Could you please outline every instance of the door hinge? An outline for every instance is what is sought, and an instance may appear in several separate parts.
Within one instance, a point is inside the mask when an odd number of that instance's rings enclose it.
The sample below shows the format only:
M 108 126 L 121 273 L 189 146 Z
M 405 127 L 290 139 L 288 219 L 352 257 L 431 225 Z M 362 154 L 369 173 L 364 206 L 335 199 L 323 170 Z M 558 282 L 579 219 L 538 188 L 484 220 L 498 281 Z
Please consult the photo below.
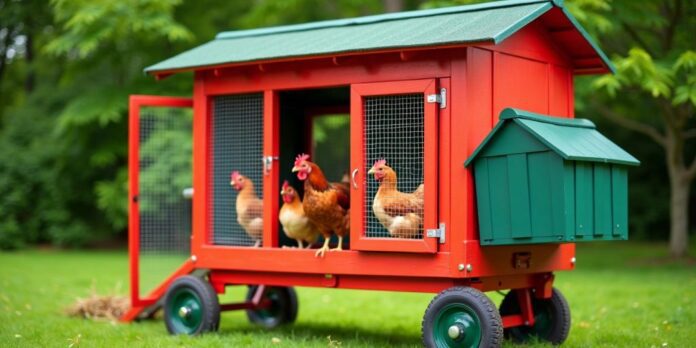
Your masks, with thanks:
M 446 108 L 447 104 L 447 91 L 445 88 L 441 88 L 439 94 L 433 94 L 427 95 L 427 102 L 430 103 L 438 103 L 440 104 L 440 108 L 442 109 Z
M 439 228 L 435 229 L 427 229 L 426 232 L 426 236 L 432 238 L 439 238 L 439 242 L 440 244 L 444 244 L 446 240 L 446 232 L 445 223 L 439 223 Z

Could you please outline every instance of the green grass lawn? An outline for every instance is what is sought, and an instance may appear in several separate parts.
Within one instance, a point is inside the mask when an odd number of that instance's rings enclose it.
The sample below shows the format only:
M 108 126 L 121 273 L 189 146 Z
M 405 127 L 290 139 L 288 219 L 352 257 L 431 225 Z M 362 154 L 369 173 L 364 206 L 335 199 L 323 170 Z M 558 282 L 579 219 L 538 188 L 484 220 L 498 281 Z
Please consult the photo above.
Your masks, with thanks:
M 161 319 L 131 324 L 92 321 L 68 317 L 62 313 L 76 298 L 89 296 L 92 285 L 102 294 L 127 293 L 127 256 L 125 252 L 31 250 L 0 254 L 0 346 L 65 347 L 76 341 L 84 347 L 143 346 L 183 346 L 324 347 L 329 346 L 420 347 L 420 324 L 423 313 L 433 295 L 304 288 L 298 289 L 300 300 L 300 315 L 294 325 L 271 331 L 265 331 L 249 325 L 243 312 L 227 312 L 223 314 L 219 333 L 194 338 L 168 336 Z M 572 312 L 572 328 L 565 347 L 605 346 L 644 347 L 687 347 L 696 345 L 696 264 L 687 261 L 673 262 L 666 259 L 666 246 L 617 242 L 604 244 L 596 243 L 580 245 L 577 255 L 577 271 L 558 273 L 556 285 L 567 296 Z M 240 299 L 243 289 L 239 288 L 225 295 L 226 300 Z M 489 294 L 497 304 L 501 298 L 498 294 Z

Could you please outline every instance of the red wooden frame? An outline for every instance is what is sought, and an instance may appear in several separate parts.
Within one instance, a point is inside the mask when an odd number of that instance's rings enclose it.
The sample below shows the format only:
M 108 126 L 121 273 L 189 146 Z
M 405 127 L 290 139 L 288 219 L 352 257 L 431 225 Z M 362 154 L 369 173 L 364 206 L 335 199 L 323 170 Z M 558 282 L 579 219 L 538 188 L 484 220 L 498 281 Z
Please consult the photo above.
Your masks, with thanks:
M 351 249 L 366 251 L 420 252 L 435 253 L 438 249 L 438 239 L 427 237 L 425 230 L 438 228 L 437 205 L 438 180 L 437 173 L 438 164 L 437 147 L 438 119 L 439 103 L 429 103 L 425 100 L 428 95 L 436 94 L 437 86 L 435 79 L 417 80 L 361 84 L 352 84 L 351 92 L 351 172 L 356 171 L 355 181 L 358 185 L 351 184 L 351 207 L 350 211 L 351 231 Z M 423 230 L 423 239 L 380 238 L 366 237 L 364 232 L 365 210 L 363 206 L 365 201 L 365 182 L 371 178 L 366 177 L 366 173 L 369 168 L 365 168 L 364 140 L 364 119 L 363 98 L 369 96 L 378 96 L 407 94 L 422 93 L 424 100 L 424 173 L 425 194 Z
M 194 105 L 191 98 L 170 97 L 143 95 L 132 95 L 129 99 L 129 247 L 131 306 L 136 307 L 143 307 L 153 304 L 164 292 L 165 286 L 175 277 L 172 276 L 161 285 L 142 299 L 140 295 L 139 268 L 140 246 L 140 221 L 138 196 L 139 192 L 139 168 L 140 114 L 141 108 L 146 107 L 190 108 Z M 174 272 L 175 275 L 186 274 L 194 268 L 186 262 L 180 269 Z

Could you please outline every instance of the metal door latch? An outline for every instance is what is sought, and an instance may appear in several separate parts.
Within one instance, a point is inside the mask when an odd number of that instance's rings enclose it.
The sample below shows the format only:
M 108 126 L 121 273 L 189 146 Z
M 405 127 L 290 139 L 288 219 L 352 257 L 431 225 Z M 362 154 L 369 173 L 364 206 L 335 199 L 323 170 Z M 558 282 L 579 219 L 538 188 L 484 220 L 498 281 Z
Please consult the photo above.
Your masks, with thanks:
M 447 92 L 445 88 L 441 88 L 439 94 L 431 94 L 427 95 L 427 102 L 430 103 L 438 103 L 440 104 L 440 108 L 442 109 L 446 108 L 447 104 Z
M 272 168 L 273 161 L 275 160 L 275 161 L 279 160 L 279 157 L 275 156 L 267 156 L 263 157 L 264 170 L 264 174 L 268 176 Z
M 440 223 L 438 229 L 427 229 L 426 232 L 426 236 L 432 238 L 439 238 L 439 242 L 440 244 L 444 244 L 446 240 L 446 232 L 445 223 Z

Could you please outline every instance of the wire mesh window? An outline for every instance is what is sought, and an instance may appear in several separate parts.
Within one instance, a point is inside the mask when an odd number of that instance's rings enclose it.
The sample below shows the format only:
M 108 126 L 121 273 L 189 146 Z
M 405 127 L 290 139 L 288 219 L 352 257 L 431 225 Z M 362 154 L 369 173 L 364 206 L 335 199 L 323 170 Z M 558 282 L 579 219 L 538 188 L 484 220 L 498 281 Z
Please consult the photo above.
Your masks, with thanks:
M 187 108 L 172 108 L 150 107 L 141 109 L 140 117 L 139 150 L 139 196 L 140 252 L 139 259 L 140 295 L 145 296 L 185 261 L 190 254 L 190 244 L 192 211 L 191 200 L 184 198 L 182 194 L 183 190 L 192 186 L 192 111 Z
M 233 95 L 215 97 L 213 101 L 212 134 L 210 153 L 211 173 L 210 197 L 212 210 L 212 243 L 218 245 L 249 246 L 262 245 L 263 223 L 263 96 L 260 92 L 255 94 Z
M 382 167 L 381 171 L 375 171 L 374 176 L 366 177 L 366 201 L 364 207 L 366 237 L 406 238 L 411 239 L 422 238 L 424 184 L 424 95 L 420 93 L 402 95 L 372 96 L 364 98 L 364 138 L 365 170 Z M 386 160 L 380 164 L 375 162 L 380 160 Z

